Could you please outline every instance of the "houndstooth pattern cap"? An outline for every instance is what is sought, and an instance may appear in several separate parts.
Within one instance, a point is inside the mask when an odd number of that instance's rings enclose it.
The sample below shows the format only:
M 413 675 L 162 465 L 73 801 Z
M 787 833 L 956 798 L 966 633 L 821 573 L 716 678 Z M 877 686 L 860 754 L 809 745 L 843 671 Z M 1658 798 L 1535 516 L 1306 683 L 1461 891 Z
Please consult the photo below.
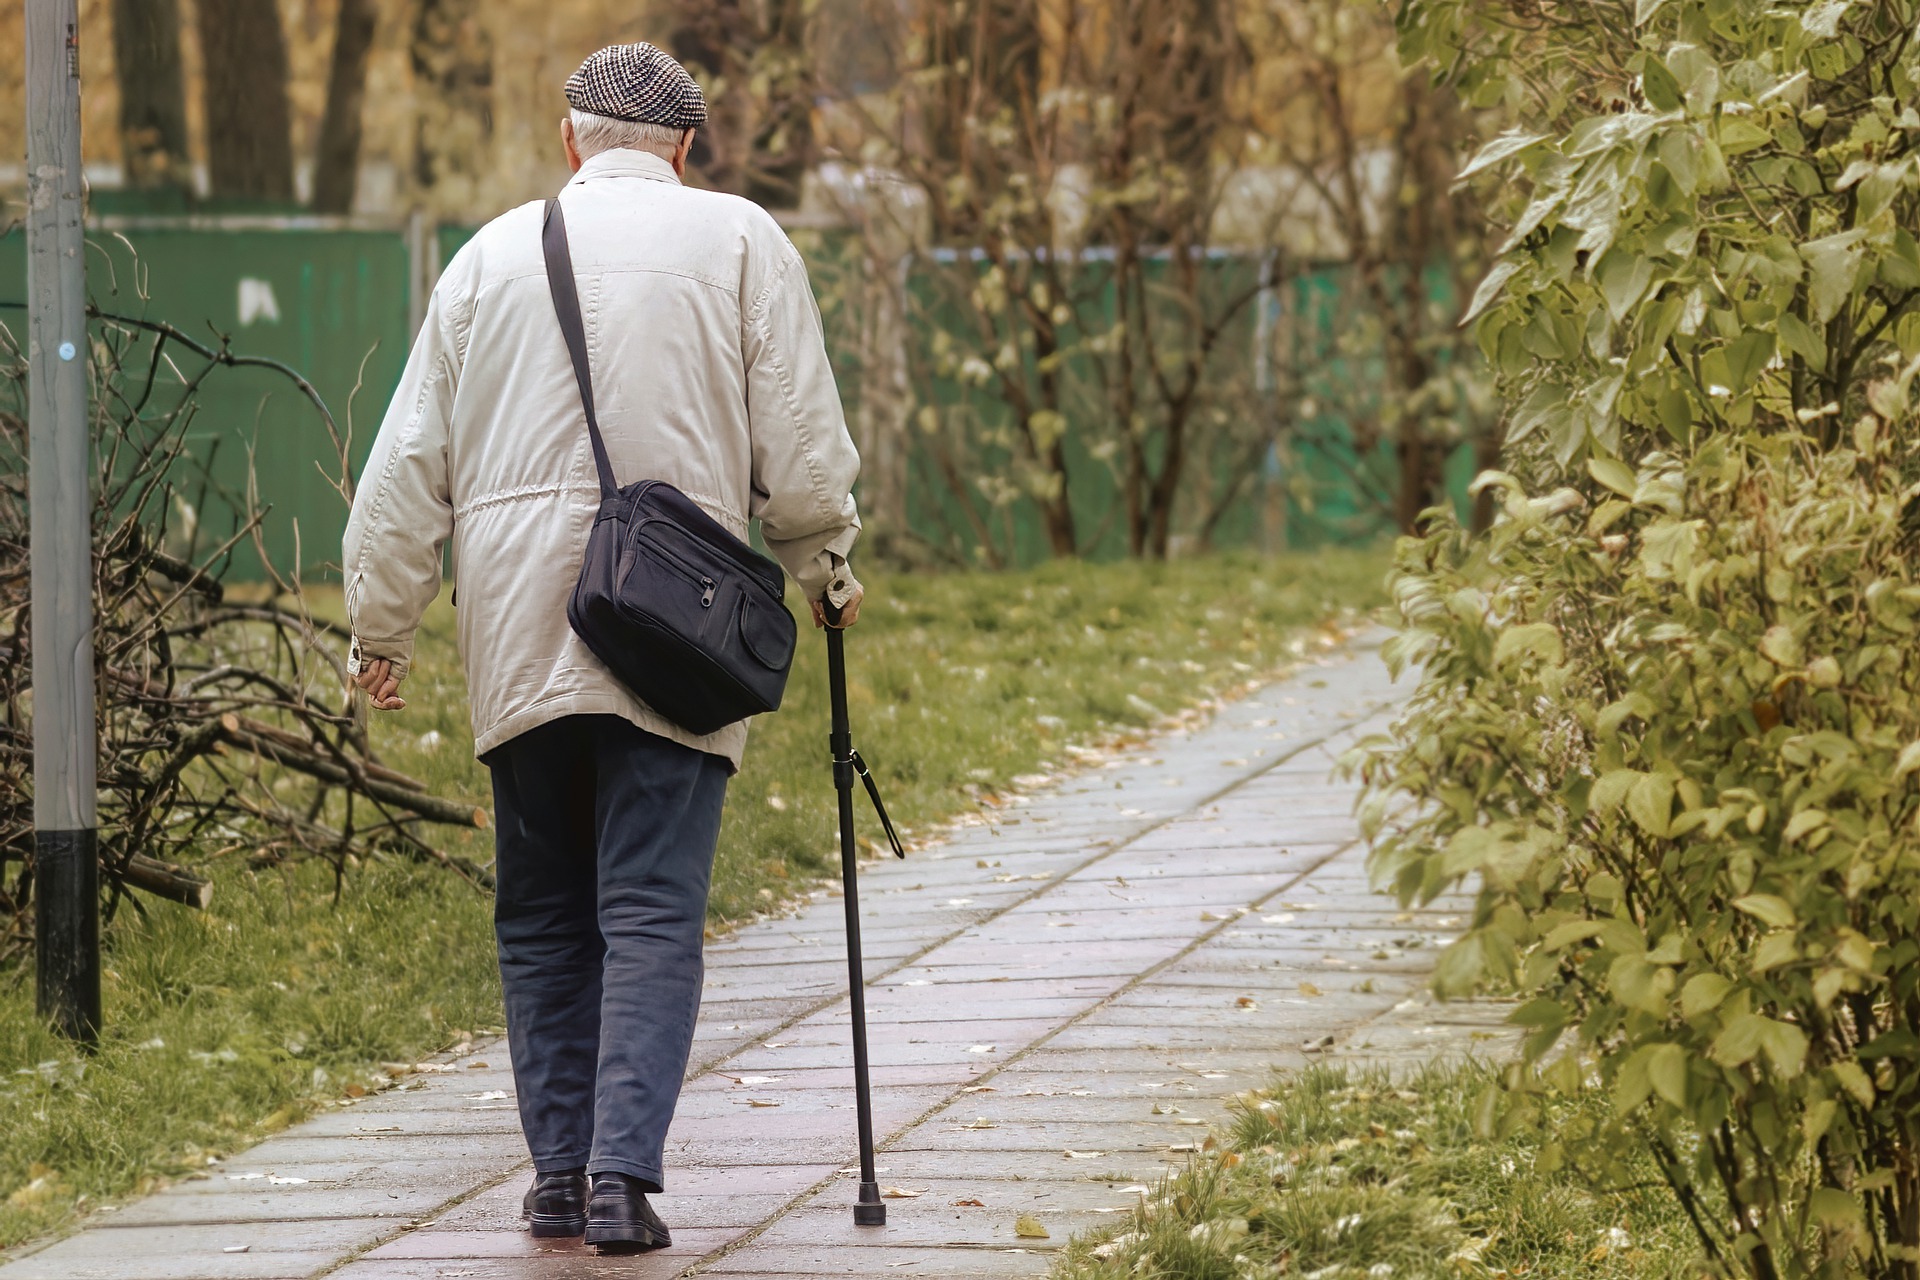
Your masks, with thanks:
M 707 121 L 707 110 L 700 87 L 677 60 L 648 42 L 608 46 L 589 56 L 564 84 L 564 95 L 571 106 L 584 112 L 633 122 L 654 123 L 677 129 L 693 128 Z

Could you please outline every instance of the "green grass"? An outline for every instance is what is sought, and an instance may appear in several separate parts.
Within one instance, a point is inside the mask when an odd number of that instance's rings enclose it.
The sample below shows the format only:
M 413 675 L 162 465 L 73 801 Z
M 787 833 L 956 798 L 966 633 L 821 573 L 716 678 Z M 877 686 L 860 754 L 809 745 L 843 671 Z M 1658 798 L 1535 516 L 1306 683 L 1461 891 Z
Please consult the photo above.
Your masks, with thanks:
M 81 1060 L 33 1016 L 30 973 L 0 974 L 0 1248 L 64 1226 L 79 1210 L 206 1167 L 208 1155 L 236 1149 L 377 1075 L 379 1062 L 414 1060 L 500 1021 L 487 897 L 449 873 L 410 864 L 375 863 L 348 874 L 336 904 L 332 877 L 316 866 L 257 872 L 219 862 L 212 909 L 203 914 L 154 903 L 142 917 L 125 910 L 107 934 L 106 1035 L 98 1054 Z M 924 833 L 1024 776 L 1068 763 L 1074 745 L 1129 734 L 1282 664 L 1330 614 L 1380 604 L 1383 558 L 1370 552 L 1328 552 L 1267 562 L 1223 557 L 1169 565 L 1057 565 L 1012 575 L 872 575 L 867 611 L 848 639 L 853 727 L 898 822 Z M 721 929 L 809 889 L 837 865 L 822 639 L 806 633 L 783 711 L 754 724 L 744 770 L 733 782 L 716 866 L 712 916 Z M 404 712 L 374 717 L 374 745 L 383 758 L 442 792 L 491 806 L 485 771 L 474 760 L 450 607 L 440 602 L 423 628 Z M 488 833 L 447 831 L 432 836 L 449 852 L 488 861 Z M 861 834 L 879 834 L 861 801 Z
M 1115 1280 L 1145 1276 L 1160 1280 L 1461 1280 L 1469 1278 L 1564 1280 L 1680 1280 L 1701 1275 L 1695 1239 L 1649 1163 L 1635 1189 L 1596 1193 L 1570 1172 L 1542 1173 L 1534 1168 L 1544 1131 L 1566 1117 L 1566 1105 L 1546 1110 L 1540 1125 L 1501 1140 L 1478 1135 L 1471 1118 L 1475 1099 L 1490 1081 L 1485 1067 L 1433 1067 L 1410 1079 L 1324 1066 L 1239 1098 L 1226 1140 L 1176 1177 L 1124 1227 L 1072 1241 L 1052 1271 L 1053 1280 Z

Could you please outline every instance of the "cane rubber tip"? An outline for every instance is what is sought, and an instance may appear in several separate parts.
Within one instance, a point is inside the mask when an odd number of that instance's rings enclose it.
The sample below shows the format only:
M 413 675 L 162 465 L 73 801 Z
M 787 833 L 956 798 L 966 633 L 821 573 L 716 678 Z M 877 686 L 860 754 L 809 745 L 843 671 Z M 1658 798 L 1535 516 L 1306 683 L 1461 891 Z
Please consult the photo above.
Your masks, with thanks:
M 884 1226 L 886 1222 L 886 1206 L 881 1197 L 876 1182 L 863 1182 L 859 1188 L 858 1201 L 854 1207 L 854 1218 L 856 1226 Z

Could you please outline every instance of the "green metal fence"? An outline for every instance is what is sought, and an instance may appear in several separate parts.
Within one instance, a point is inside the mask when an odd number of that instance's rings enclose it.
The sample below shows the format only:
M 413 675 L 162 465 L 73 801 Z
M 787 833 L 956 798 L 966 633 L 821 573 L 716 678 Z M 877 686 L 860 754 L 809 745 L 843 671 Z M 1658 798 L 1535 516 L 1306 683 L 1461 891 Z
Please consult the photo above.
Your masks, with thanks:
M 89 290 L 101 311 L 163 319 L 202 338 L 226 338 L 235 351 L 278 358 L 307 375 L 346 431 L 351 427 L 353 465 L 362 462 L 399 374 L 432 277 L 472 234 L 471 228 L 363 224 L 337 218 L 187 218 L 103 219 L 90 233 Z M 275 563 L 322 575 L 336 558 L 347 512 L 326 473 L 337 469 L 333 444 L 319 415 L 286 382 L 263 370 L 222 370 L 206 384 L 192 441 L 226 484 L 242 486 L 250 465 L 270 506 L 265 541 Z M 1261 542 L 1273 522 L 1263 507 L 1279 501 L 1289 543 L 1296 546 L 1377 536 L 1384 528 L 1376 506 L 1356 492 L 1354 472 L 1369 460 L 1356 457 L 1347 427 L 1329 407 L 1316 420 L 1298 421 L 1284 485 L 1277 488 L 1272 459 L 1215 528 L 1217 546 Z M 909 453 L 910 519 L 925 542 L 952 546 L 968 537 L 928 458 Z M 1107 471 L 1076 446 L 1074 494 L 1091 528 L 1108 528 L 1089 545 L 1095 555 L 1118 554 L 1125 540 L 1107 516 L 1118 497 Z M 1262 298 L 1270 315 L 1310 316 L 1342 287 L 1337 273 L 1327 270 Z M 1370 376 L 1351 356 L 1338 355 L 1333 333 L 1319 335 L 1287 358 L 1321 363 L 1319 377 L 1349 382 Z M 0 301 L 24 299 L 24 240 L 18 231 L 0 239 Z M 1004 514 L 1016 561 L 1045 554 L 1032 506 L 1016 503 Z M 816 235 L 799 237 L 817 256 L 821 280 L 848 269 L 849 255 Z M 1262 319 L 1250 309 L 1242 342 L 1249 361 Z M 1465 483 L 1468 462 L 1456 457 L 1449 469 L 1456 490 Z M 852 410 L 859 379 L 850 375 L 841 386 Z M 0 321 L 22 334 L 18 313 L 0 312 Z M 933 308 L 917 308 L 916 325 L 932 324 Z

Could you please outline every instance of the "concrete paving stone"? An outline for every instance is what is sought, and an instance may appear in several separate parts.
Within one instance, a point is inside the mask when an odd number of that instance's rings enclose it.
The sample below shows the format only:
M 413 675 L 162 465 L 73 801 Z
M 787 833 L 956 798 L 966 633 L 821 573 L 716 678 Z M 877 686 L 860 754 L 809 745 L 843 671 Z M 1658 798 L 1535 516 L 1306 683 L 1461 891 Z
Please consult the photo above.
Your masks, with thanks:
M 403 1108 L 390 1108 L 380 1111 L 360 1110 L 324 1112 L 312 1117 L 301 1126 L 302 1133 L 308 1136 L 343 1136 L 433 1134 L 455 1135 L 510 1134 L 517 1137 L 520 1132 L 517 1108 L 512 1098 L 501 1100 L 472 1103 L 457 1108 L 412 1110 Z
M 595 1250 L 578 1240 L 537 1239 L 524 1230 L 495 1231 L 423 1229 L 408 1233 L 363 1254 L 365 1260 L 574 1257 L 596 1254 Z M 739 1232 L 726 1229 L 682 1229 L 669 1224 L 675 1251 L 699 1257 L 735 1238 Z
M 998 1020 L 1023 1021 L 1042 1020 L 1055 1025 L 1100 1002 L 1119 984 L 1108 982 L 1083 991 L 1077 983 L 1070 992 L 1013 998 L 1005 995 L 1004 988 L 1015 984 L 943 984 L 939 987 L 909 988 L 902 986 L 869 989 L 868 1025 L 884 1022 L 905 1025 L 919 1025 Z M 851 1027 L 851 1012 L 843 1005 L 824 1013 L 817 1021 L 838 1028 Z M 1057 992 L 1057 984 L 1046 984 Z
M 282 1222 L 364 1218 L 409 1219 L 432 1211 L 499 1171 L 503 1164 L 498 1160 L 446 1163 L 413 1178 L 387 1172 L 379 1185 L 348 1187 L 316 1183 L 297 1188 L 274 1188 L 264 1192 L 237 1191 L 214 1195 L 183 1194 L 176 1189 L 137 1200 L 100 1220 L 103 1227 L 149 1226 L 257 1222 Z M 407 1189 L 396 1193 L 390 1181 L 406 1181 Z
M 888 1221 L 882 1229 L 857 1226 L 846 1206 L 807 1206 L 785 1213 L 754 1241 L 753 1249 L 804 1249 L 840 1246 L 875 1248 L 874 1236 L 883 1234 L 886 1248 L 919 1247 L 1005 1247 L 1052 1243 L 1056 1248 L 1077 1231 L 1098 1229 L 1123 1215 L 1091 1213 L 1093 1207 L 1114 1207 L 1130 1212 L 1138 1197 L 1120 1198 L 1103 1191 L 1100 1204 L 1054 1203 L 1062 1197 L 1041 1190 L 1018 1205 L 1010 1203 L 978 1209 L 952 1207 L 950 1196 L 945 1204 L 929 1196 L 888 1202 Z M 1037 1217 L 1049 1231 L 1049 1241 L 1028 1242 L 1015 1234 L 1015 1219 L 1023 1213 Z M 1058 1188 L 1063 1194 L 1080 1188 Z
M 331 1218 L 303 1221 L 297 1233 L 289 1233 L 280 1223 L 261 1221 L 216 1224 L 121 1225 L 113 1223 L 68 1237 L 36 1257 L 56 1256 L 80 1266 L 125 1257 L 141 1258 L 242 1249 L 247 1254 L 304 1253 L 322 1248 L 348 1252 L 395 1231 L 396 1222 L 383 1218 Z
M 634 1256 L 602 1256 L 582 1246 L 577 1252 L 513 1259 L 359 1259 L 328 1273 L 328 1280 L 663 1280 L 684 1275 L 701 1257 L 689 1247 Z
M 936 1178 L 965 1179 L 996 1182 L 1010 1188 L 1067 1183 L 1107 1186 L 1153 1185 L 1156 1179 L 1186 1167 L 1192 1154 L 1159 1150 L 1133 1154 L 1109 1153 L 1095 1160 L 1069 1160 L 1059 1151 L 961 1151 L 942 1148 L 883 1152 L 876 1162 L 882 1184 L 903 1183 L 913 1188 Z M 844 1203 L 852 1204 L 855 1184 L 851 1179 L 841 1193 Z
M 1032 1241 L 1017 1244 L 1011 1240 L 1004 1246 L 947 1249 L 877 1244 L 809 1247 L 752 1245 L 726 1256 L 726 1269 L 703 1270 L 702 1275 L 756 1274 L 770 1276 L 813 1275 L 845 1275 L 865 1277 L 912 1276 L 969 1277 L 1044 1276 L 1048 1268 L 1048 1254 L 1062 1242 Z
M 329 1246 L 277 1252 L 226 1253 L 215 1235 L 184 1253 L 125 1255 L 109 1257 L 69 1257 L 64 1250 L 65 1241 L 0 1268 L 3 1280 L 301 1280 L 329 1266 L 342 1256 L 342 1250 Z M 68 1239 L 77 1240 L 94 1233 L 89 1231 Z

